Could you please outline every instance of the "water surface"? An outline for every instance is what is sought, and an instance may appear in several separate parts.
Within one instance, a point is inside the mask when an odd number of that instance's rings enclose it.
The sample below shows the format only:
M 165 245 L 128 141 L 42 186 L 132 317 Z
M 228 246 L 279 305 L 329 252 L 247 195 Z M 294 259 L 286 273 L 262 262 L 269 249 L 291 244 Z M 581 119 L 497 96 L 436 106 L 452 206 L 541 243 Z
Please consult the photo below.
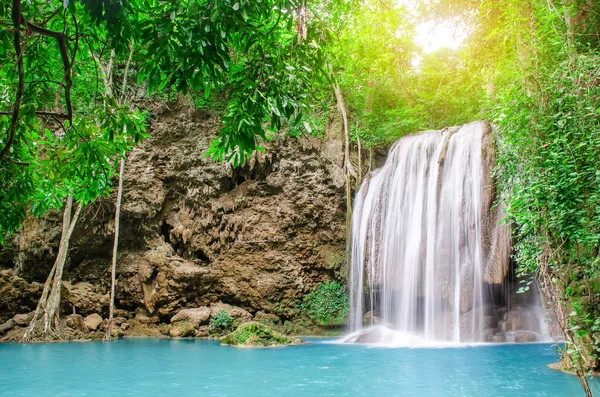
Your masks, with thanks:
M 575 377 L 548 369 L 547 364 L 557 361 L 556 349 L 549 344 L 505 345 L 435 349 L 397 349 L 334 344 L 315 341 L 311 344 L 282 348 L 256 349 L 241 349 L 220 346 L 216 341 L 194 340 L 139 339 L 110 342 L 66 343 L 29 345 L 15 344 L 0 344 L 0 396 L 22 397 L 103 396 L 207 396 L 240 397 L 297 396 L 318 397 L 323 396 L 384 397 L 411 396 L 424 397 L 583 396 Z M 595 381 L 594 390 L 600 394 L 600 385 Z

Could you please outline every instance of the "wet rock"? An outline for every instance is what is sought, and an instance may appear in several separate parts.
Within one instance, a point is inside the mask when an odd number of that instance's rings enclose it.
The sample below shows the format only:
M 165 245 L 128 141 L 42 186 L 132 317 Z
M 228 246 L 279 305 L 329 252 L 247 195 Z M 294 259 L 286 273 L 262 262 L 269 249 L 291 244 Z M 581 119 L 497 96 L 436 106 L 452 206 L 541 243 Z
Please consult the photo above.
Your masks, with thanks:
M 507 342 L 506 335 L 506 333 L 504 332 L 500 332 L 493 335 L 490 341 L 494 343 L 502 343 Z
M 506 332 L 510 330 L 509 327 L 510 324 L 509 324 L 508 320 L 503 320 L 505 319 L 498 321 L 498 327 L 499 331 L 504 332 Z
M 498 333 L 498 329 L 496 328 L 487 328 L 483 330 L 482 335 L 482 339 L 487 342 L 492 342 L 492 339 L 495 334 Z
M 196 328 L 202 324 L 207 323 L 211 315 L 211 310 L 206 307 L 199 307 L 201 308 L 188 309 L 184 309 L 178 312 L 176 315 L 171 318 L 170 322 L 173 323 L 181 321 L 186 321 L 192 324 Z
M 503 318 L 498 324 L 499 329 L 504 332 L 508 332 L 524 330 L 532 330 L 537 329 L 537 326 L 535 316 L 528 310 L 522 307 L 516 307 L 511 310 L 504 313 Z
M 15 323 L 13 319 L 10 319 L 5 322 L 1 324 L 0 325 L 0 335 L 1 335 L 9 331 L 13 328 L 14 328 L 16 324 Z
M 370 325 L 376 325 L 380 323 L 380 319 L 378 316 L 374 316 L 372 312 L 370 311 L 364 315 L 362 319 L 363 323 L 363 325 L 369 326 Z
M 493 328 L 497 325 L 497 321 L 495 317 L 493 316 L 484 316 L 483 319 L 483 325 L 484 329 L 487 328 Z
M 82 331 L 85 330 L 86 326 L 84 320 L 82 316 L 78 314 L 71 314 L 65 318 L 65 324 L 70 328 L 74 330 L 78 330 Z
M 30 323 L 33 318 L 34 312 L 29 312 L 31 313 L 23 314 L 18 314 L 13 317 L 13 319 L 16 325 L 22 326 L 26 326 L 30 324 Z
M 539 336 L 537 333 L 530 331 L 523 330 L 519 331 L 515 331 L 513 334 L 513 338 L 514 342 L 519 343 L 521 343 L 534 342 L 539 340 Z
M 96 331 L 99 327 L 101 324 L 103 320 L 101 316 L 96 313 L 95 313 L 85 317 L 84 321 L 84 325 L 87 330 L 92 331 Z
M 173 323 L 169 331 L 169 335 L 172 337 L 183 337 L 194 336 L 196 331 L 194 325 L 187 321 L 178 321 Z

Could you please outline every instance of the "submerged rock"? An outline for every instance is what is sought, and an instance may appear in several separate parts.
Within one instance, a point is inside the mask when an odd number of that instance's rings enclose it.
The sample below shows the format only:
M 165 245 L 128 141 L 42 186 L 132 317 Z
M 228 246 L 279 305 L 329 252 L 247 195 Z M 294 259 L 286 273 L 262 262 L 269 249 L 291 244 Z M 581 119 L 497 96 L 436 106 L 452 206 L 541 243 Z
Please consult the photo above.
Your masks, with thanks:
M 284 345 L 293 345 L 301 343 L 300 339 L 284 335 L 261 323 L 255 322 L 248 322 L 240 326 L 233 332 L 221 338 L 220 339 L 221 344 L 228 345 L 246 347 L 258 347 Z

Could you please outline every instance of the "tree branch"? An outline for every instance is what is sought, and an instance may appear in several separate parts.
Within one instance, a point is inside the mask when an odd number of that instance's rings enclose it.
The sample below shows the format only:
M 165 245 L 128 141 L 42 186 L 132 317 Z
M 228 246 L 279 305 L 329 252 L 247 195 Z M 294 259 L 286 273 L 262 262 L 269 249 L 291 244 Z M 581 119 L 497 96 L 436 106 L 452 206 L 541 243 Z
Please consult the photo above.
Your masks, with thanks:
M 15 138 L 21 103 L 24 90 L 24 71 L 22 54 L 20 33 L 21 17 L 22 19 L 21 8 L 21 0 L 13 0 L 12 18 L 14 30 L 14 45 L 17 57 L 18 79 L 18 85 L 15 97 L 15 101 L 12 113 L 11 124 L 9 128 L 7 141 L 0 152 L 0 158 L 4 158 L 9 151 L 13 143 Z
M 65 33 L 53 31 L 37 25 L 31 22 L 26 21 L 19 8 L 20 23 L 24 25 L 29 30 L 40 35 L 55 38 L 58 42 L 62 60 L 63 61 L 64 77 L 63 79 L 64 83 L 65 100 L 67 109 L 68 120 L 72 123 L 73 115 L 73 108 L 71 100 L 70 91 L 72 86 L 71 73 L 71 69 L 73 65 L 75 57 L 75 52 L 73 55 L 73 60 L 69 59 L 67 47 L 67 38 Z M 75 51 L 76 51 L 78 36 L 76 33 L 76 38 Z M 78 26 L 74 17 L 76 31 L 78 30 Z

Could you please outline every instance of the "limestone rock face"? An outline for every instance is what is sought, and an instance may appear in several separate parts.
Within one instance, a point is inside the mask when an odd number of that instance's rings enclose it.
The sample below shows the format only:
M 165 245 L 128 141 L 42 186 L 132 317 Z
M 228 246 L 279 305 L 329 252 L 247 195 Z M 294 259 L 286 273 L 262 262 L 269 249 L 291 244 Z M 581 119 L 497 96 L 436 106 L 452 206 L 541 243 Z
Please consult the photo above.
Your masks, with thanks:
M 124 183 L 116 293 L 117 307 L 128 320 L 143 310 L 152 318 L 166 323 L 182 309 L 208 307 L 212 311 L 220 301 L 243 310 L 234 315 L 247 321 L 258 311 L 273 314 L 285 322 L 298 314 L 297 300 L 321 282 L 340 276 L 345 250 L 345 216 L 342 137 L 338 129 L 328 128 L 325 140 L 276 136 L 266 146 L 266 151 L 256 154 L 243 166 L 235 168 L 230 164 L 215 162 L 205 157 L 206 151 L 221 126 L 217 116 L 179 104 L 152 107 L 149 128 L 152 137 L 128 154 Z M 90 205 L 84 212 L 74 231 L 65 272 L 65 291 L 62 313 L 107 314 L 114 221 L 114 196 Z M 0 322 L 34 309 L 41 292 L 41 285 L 53 265 L 60 237 L 61 213 L 53 213 L 42 219 L 29 219 L 9 247 L 0 250 L 0 268 L 12 268 L 0 271 Z
M 147 312 L 148 311 L 142 310 L 135 315 L 135 319 L 141 323 L 144 324 L 155 324 L 159 322 L 160 320 L 158 316 L 152 315 Z
M 262 311 L 258 311 L 254 316 L 254 320 L 260 322 L 270 322 L 274 324 L 279 324 L 281 323 L 281 319 L 277 316 L 271 313 L 266 313 Z
M 95 313 L 85 317 L 85 318 L 83 322 L 86 329 L 90 331 L 95 331 L 98 329 L 102 322 L 102 317 Z
M 42 285 L 38 283 L 29 283 L 24 279 L 17 276 L 13 270 L 0 270 L 0 322 L 4 322 L 15 315 L 21 313 L 28 312 L 34 310 L 42 290 Z
M 99 292 L 98 287 L 88 282 L 75 283 L 75 285 L 67 281 L 63 283 L 63 289 L 64 293 L 63 298 L 63 305 L 67 310 L 69 309 L 83 315 L 102 312 L 104 308 L 109 305 L 109 294 Z

